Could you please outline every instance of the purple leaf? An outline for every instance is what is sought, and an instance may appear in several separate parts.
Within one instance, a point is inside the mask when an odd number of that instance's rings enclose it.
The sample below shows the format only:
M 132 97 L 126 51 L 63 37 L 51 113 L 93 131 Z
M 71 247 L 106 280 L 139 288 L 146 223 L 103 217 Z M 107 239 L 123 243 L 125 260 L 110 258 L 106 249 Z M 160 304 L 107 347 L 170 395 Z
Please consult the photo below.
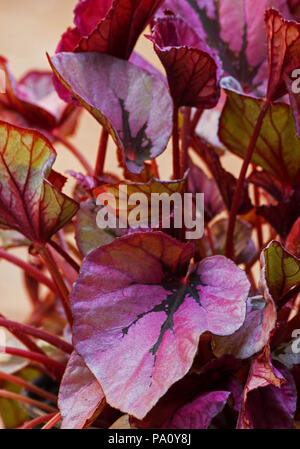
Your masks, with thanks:
M 211 109 L 216 106 L 220 95 L 220 91 L 218 81 L 221 71 L 206 45 L 192 28 L 185 21 L 180 18 L 172 17 L 162 19 L 158 19 L 153 30 L 153 34 L 150 38 L 154 43 L 154 48 L 166 71 L 171 92 L 174 101 L 177 106 L 186 106 Z
M 217 51 L 223 65 L 224 71 L 237 79 L 244 85 L 257 89 L 266 79 L 267 56 L 266 37 L 264 26 L 264 14 L 266 9 L 272 6 L 279 9 L 286 17 L 290 13 L 285 0 L 251 0 L 244 1 L 240 0 L 236 1 L 233 6 L 232 0 L 222 0 L 216 3 L 209 0 L 167 0 L 164 4 L 162 9 L 168 9 L 184 18 L 200 36 L 205 36 L 209 46 Z
M 104 400 L 104 395 L 101 386 L 86 365 L 81 357 L 74 351 L 70 358 L 60 387 L 58 403 L 62 419 L 62 429 L 80 429 L 84 427 L 87 421 L 91 419 L 94 414 Z
M 74 22 L 76 26 L 74 29 L 69 28 L 63 36 L 58 46 L 57 51 L 98 52 L 104 53 L 124 59 L 129 59 L 138 38 L 153 16 L 155 12 L 162 2 L 161 0 L 82 0 L 76 5 Z
M 207 330 L 218 335 L 230 335 L 242 325 L 245 317 L 245 309 L 249 286 L 246 276 L 234 263 L 222 256 L 213 257 L 202 261 L 186 282 L 181 282 L 176 272 L 186 266 L 193 254 L 192 247 L 181 243 L 160 232 L 152 233 L 138 233 L 117 239 L 112 243 L 94 251 L 87 256 L 83 264 L 80 275 L 71 293 L 71 306 L 74 318 L 74 341 L 76 348 L 101 384 L 109 404 L 139 418 L 143 418 L 170 386 L 185 375 L 190 368 L 197 350 L 200 335 Z
M 246 359 L 252 356 L 262 350 L 269 340 L 271 331 L 274 329 L 276 322 L 276 308 L 272 299 L 269 294 L 268 301 L 262 297 L 253 297 L 248 299 L 247 308 L 246 319 L 242 327 L 231 336 L 225 337 L 214 337 L 213 342 L 213 350 L 216 356 L 219 357 L 225 354 L 231 354 L 240 359 Z
M 162 427 L 168 429 L 207 429 L 214 417 L 216 417 L 223 409 L 231 393 L 227 391 L 212 391 L 201 395 L 191 402 L 187 404 L 175 412 L 174 416 Z
M 244 399 L 238 422 L 238 428 L 243 429 L 287 429 L 292 428 L 292 421 L 296 410 L 297 394 L 295 383 L 291 374 L 284 366 L 277 362 L 272 363 L 268 348 L 262 354 L 253 360 L 246 385 L 244 391 Z
M 61 53 L 51 58 L 51 65 L 59 79 L 72 94 L 111 134 L 119 148 L 123 151 L 128 168 L 135 173 L 140 173 L 143 169 L 143 161 L 155 158 L 165 150 L 172 131 L 173 103 L 164 83 L 158 78 L 151 75 L 146 71 L 137 67 L 130 63 L 104 54 L 92 53 L 77 54 L 69 53 Z

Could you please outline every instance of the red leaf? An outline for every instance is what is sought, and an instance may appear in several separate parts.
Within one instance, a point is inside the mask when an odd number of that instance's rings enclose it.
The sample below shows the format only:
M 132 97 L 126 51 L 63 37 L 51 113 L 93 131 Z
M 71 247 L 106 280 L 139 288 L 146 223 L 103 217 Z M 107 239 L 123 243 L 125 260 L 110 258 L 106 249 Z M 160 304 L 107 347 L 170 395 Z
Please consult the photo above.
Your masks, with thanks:
M 220 95 L 220 91 L 218 83 L 218 79 L 220 75 L 220 69 L 213 58 L 209 49 L 196 33 L 183 19 L 174 17 L 169 17 L 162 19 L 158 19 L 153 30 L 153 34 L 150 38 L 154 43 L 154 48 L 162 63 L 167 73 L 169 85 L 174 102 L 178 107 L 183 106 L 198 107 L 210 109 L 216 106 Z
M 34 242 L 42 243 L 46 241 L 69 221 L 76 212 L 78 207 L 76 203 L 61 192 L 49 179 L 54 179 L 54 184 L 61 184 L 62 176 L 50 171 L 56 156 L 55 151 L 49 142 L 39 132 L 16 127 L 0 121 L 0 177 L 1 181 L 0 198 L 0 227 L 17 230 Z

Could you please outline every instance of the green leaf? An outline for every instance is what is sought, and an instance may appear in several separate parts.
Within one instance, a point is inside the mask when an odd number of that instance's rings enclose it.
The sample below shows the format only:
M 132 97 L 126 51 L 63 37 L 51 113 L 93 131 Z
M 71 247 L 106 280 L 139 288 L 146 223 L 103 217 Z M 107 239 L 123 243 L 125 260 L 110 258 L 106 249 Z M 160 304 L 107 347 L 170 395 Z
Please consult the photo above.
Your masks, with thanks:
M 292 111 L 289 105 L 282 103 L 275 103 L 270 106 L 266 114 L 256 145 L 252 158 L 252 162 L 261 167 L 281 182 L 292 184 L 299 182 L 300 170 L 300 142 L 296 135 L 296 129 Z M 221 141 L 228 149 L 242 158 L 244 158 L 248 148 L 260 113 L 264 105 L 264 100 L 257 99 L 225 88 L 227 96 L 226 103 L 222 113 L 219 125 L 219 137 Z

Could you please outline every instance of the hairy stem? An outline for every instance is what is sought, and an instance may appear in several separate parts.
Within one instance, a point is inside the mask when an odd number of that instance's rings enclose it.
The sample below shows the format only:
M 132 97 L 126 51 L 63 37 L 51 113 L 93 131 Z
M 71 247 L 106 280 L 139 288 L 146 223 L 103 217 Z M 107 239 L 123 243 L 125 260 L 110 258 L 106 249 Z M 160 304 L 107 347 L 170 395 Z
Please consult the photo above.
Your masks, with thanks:
M 108 143 L 109 134 L 107 130 L 103 127 L 101 133 L 100 141 L 99 144 L 97 157 L 94 176 L 99 177 L 103 175 L 106 156 Z
M 85 169 L 88 175 L 93 176 L 93 171 L 91 166 L 84 156 L 81 153 L 75 146 L 63 137 L 58 133 L 54 131 L 53 130 L 52 134 L 57 140 L 59 142 L 67 148 L 75 157 Z
M 35 267 L 2 249 L 0 249 L 0 258 L 2 258 L 11 263 L 17 266 L 23 270 L 34 279 L 48 287 L 55 295 L 58 295 L 58 291 L 54 283 L 46 276 L 39 270 Z
M 252 157 L 266 113 L 270 105 L 270 102 L 265 102 L 263 107 L 260 113 L 252 136 L 247 150 L 237 184 L 235 191 L 232 205 L 229 217 L 229 222 L 227 234 L 226 247 L 226 256 L 234 261 L 234 241 L 233 243 L 235 225 L 239 206 L 240 198 L 241 197 L 248 168 L 251 161 Z
M 54 395 L 20 378 L 16 376 L 9 374 L 4 373 L 0 371 L 0 379 L 13 384 L 18 385 L 35 394 L 41 397 L 54 403 L 56 403 L 58 398 Z
M 10 331 L 16 331 L 20 333 L 32 336 L 32 337 L 40 339 L 47 342 L 53 346 L 70 355 L 73 351 L 73 346 L 56 336 L 45 331 L 41 329 L 38 329 L 29 325 L 20 323 L 13 321 L 0 317 L 0 326 L 4 327 Z
M 61 300 L 67 319 L 70 325 L 72 325 L 73 320 L 71 311 L 69 303 L 69 293 L 64 281 L 56 264 L 51 253 L 46 246 L 40 245 L 38 248 L 39 253 L 47 266 L 59 293 L 59 296 Z
M 179 128 L 178 121 L 179 109 L 176 105 L 174 108 L 173 125 L 172 144 L 173 142 L 173 179 L 175 180 L 180 179 L 180 158 L 179 137 Z

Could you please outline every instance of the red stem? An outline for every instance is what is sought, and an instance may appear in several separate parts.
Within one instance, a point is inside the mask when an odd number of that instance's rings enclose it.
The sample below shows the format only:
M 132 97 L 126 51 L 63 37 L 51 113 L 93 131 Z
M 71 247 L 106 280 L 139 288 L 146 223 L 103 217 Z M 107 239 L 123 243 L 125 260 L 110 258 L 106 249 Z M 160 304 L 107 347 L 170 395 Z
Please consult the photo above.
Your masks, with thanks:
M 57 409 L 45 403 L 29 398 L 29 397 L 14 393 L 10 391 L 0 389 L 0 397 L 11 399 L 25 403 L 38 408 L 47 412 L 55 412 Z
M 153 172 L 156 179 L 160 179 L 158 167 L 157 163 L 155 159 L 154 158 L 151 162 Z
M 93 176 L 93 171 L 91 166 L 86 159 L 76 147 L 63 137 L 61 136 L 57 133 L 53 131 L 52 134 L 57 140 L 58 141 L 66 147 L 75 157 L 85 169 L 88 175 Z
M 256 228 L 258 240 L 259 249 L 262 250 L 263 248 L 263 239 L 262 222 L 261 218 L 257 213 L 256 215 Z M 254 198 L 256 210 L 260 205 L 260 191 L 259 187 L 254 185 Z
M 206 229 L 208 241 L 212 254 L 212 255 L 216 255 L 216 252 L 212 236 L 210 228 L 208 225 L 208 224 L 205 225 Z
M 31 336 L 42 340 L 47 342 L 52 345 L 64 352 L 68 354 L 72 353 L 74 349 L 73 346 L 58 337 L 47 332 L 43 330 L 35 328 L 29 325 L 20 323 L 13 321 L 0 317 L 0 326 L 4 327 L 12 332 L 16 331 L 19 333 L 26 334 Z
M 42 428 L 43 429 L 52 429 L 61 419 L 61 414 L 59 413 L 57 413 L 54 417 L 49 420 Z
M 2 249 L 0 249 L 0 257 L 24 270 L 30 276 L 46 286 L 56 295 L 58 295 L 58 291 L 56 287 L 52 281 L 39 270 L 35 267 L 27 263 Z
M 65 260 L 75 271 L 79 273 L 80 269 L 80 267 L 74 259 L 59 245 L 53 240 L 50 240 L 49 243 Z
M 68 322 L 72 327 L 73 320 L 71 311 L 69 303 L 69 293 L 64 281 L 50 252 L 46 246 L 42 245 L 38 247 L 38 250 L 47 267 L 60 294 L 59 296 L 61 300 Z
M 55 416 L 56 416 L 57 413 L 55 412 L 56 413 L 47 414 L 36 418 L 32 420 L 27 422 L 21 427 L 18 429 L 32 429 L 37 426 L 48 421 Z
M 195 112 L 193 117 L 191 121 L 191 127 L 190 132 L 192 136 L 195 133 L 197 125 L 198 125 L 199 121 L 201 118 L 204 111 L 204 109 L 200 108 Z
M 65 366 L 59 362 L 47 356 L 30 351 L 25 350 L 17 348 L 5 347 L 0 347 L 0 353 L 4 353 L 23 358 L 30 360 L 37 363 L 41 364 L 47 368 L 51 369 L 51 371 L 55 371 L 57 379 L 61 380 L 62 377 L 65 370 Z
M 104 169 L 105 161 L 107 150 L 109 134 L 107 130 L 104 128 L 102 128 L 99 145 L 94 176 L 99 177 L 103 175 Z
M 232 205 L 229 217 L 229 222 L 227 234 L 226 247 L 226 256 L 234 261 L 234 241 L 233 243 L 235 225 L 239 206 L 240 198 L 241 197 L 247 172 L 259 135 L 266 113 L 270 105 L 270 102 L 265 102 L 263 107 L 259 115 L 249 146 L 247 150 L 237 184 L 235 191 Z
M 179 130 L 178 121 L 179 109 L 176 105 L 174 108 L 173 125 L 173 132 L 172 136 L 173 148 L 173 179 L 176 180 L 180 179 L 180 158 L 179 137 Z
M 189 156 L 188 151 L 190 143 L 191 135 L 190 130 L 191 132 L 191 108 L 189 107 L 185 107 L 184 114 L 181 140 L 182 140 L 181 152 L 180 169 L 180 178 L 183 178 L 185 173 L 188 168 Z
M 0 379 L 18 385 L 35 394 L 41 397 L 54 403 L 58 402 L 57 401 L 57 397 L 54 395 L 45 391 L 42 389 L 28 382 L 18 377 L 13 375 L 0 372 Z

